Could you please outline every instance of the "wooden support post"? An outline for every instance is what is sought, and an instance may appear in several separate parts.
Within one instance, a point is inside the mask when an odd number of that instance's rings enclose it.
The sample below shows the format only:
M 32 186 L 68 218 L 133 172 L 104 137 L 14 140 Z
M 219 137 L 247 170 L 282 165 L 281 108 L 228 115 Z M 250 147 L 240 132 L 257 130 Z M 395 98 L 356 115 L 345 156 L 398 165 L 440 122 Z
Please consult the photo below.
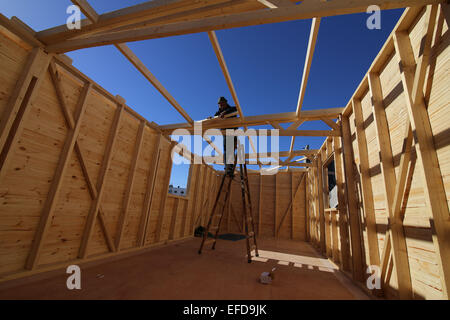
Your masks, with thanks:
M 339 226 L 340 240 L 341 246 L 340 255 L 339 259 L 343 270 L 348 271 L 350 270 L 349 260 L 350 256 L 350 250 L 348 230 L 348 216 L 345 189 L 345 178 L 343 172 L 343 156 L 341 142 L 341 138 L 334 138 L 335 167 L 338 198 L 339 221 L 338 222 Z
M 195 199 L 193 205 L 193 212 L 191 217 L 190 226 L 191 233 L 194 233 L 194 228 L 197 226 L 195 225 L 198 208 L 200 207 L 200 211 L 201 209 L 199 199 L 201 199 L 202 192 L 203 172 L 203 164 L 199 164 L 198 166 L 196 180 L 198 181 L 196 186 Z
M 156 178 L 159 165 L 160 155 L 161 151 L 159 147 L 162 137 L 161 133 L 157 137 L 152 159 L 150 163 L 147 179 L 147 184 L 143 207 L 141 215 L 141 219 L 139 227 L 138 236 L 138 245 L 142 247 L 145 243 L 146 235 L 147 234 L 149 217 L 151 212 L 151 206 L 153 202 L 154 198 L 154 192 L 156 185 Z
M 338 224 L 337 220 L 338 210 L 335 210 L 331 211 L 331 217 L 332 237 L 332 260 L 338 263 L 340 262 L 339 250 L 338 243 Z
M 360 165 L 361 183 L 363 199 L 363 205 L 366 223 L 370 264 L 380 266 L 380 261 L 377 232 L 375 212 L 372 186 L 370 174 L 368 150 L 361 103 L 359 99 L 354 99 L 352 102 L 353 111 L 355 116 L 356 138 L 357 139 Z
M 86 84 L 82 91 L 76 108 L 75 125 L 67 134 L 65 143 L 62 149 L 58 164 L 42 211 L 28 258 L 25 265 L 26 269 L 33 269 L 37 266 L 39 258 L 49 226 L 54 213 L 54 210 L 63 181 L 64 176 L 74 148 L 81 126 L 87 105 L 87 100 L 92 88 L 92 84 Z
M 172 168 L 173 166 L 171 156 L 169 155 L 168 167 L 166 173 L 166 175 L 162 183 L 162 187 L 159 212 L 158 218 L 155 235 L 155 243 L 158 243 L 160 240 L 161 233 L 163 225 L 163 221 L 165 216 L 165 206 L 168 195 L 168 192 L 171 174 Z
M 87 253 L 88 245 L 94 229 L 94 226 L 100 205 L 104 189 L 106 177 L 108 172 L 112 157 L 112 152 L 114 148 L 124 108 L 124 105 L 118 105 L 116 111 L 111 127 L 104 154 L 103 162 L 99 172 L 99 175 L 97 179 L 97 187 L 98 195 L 91 205 L 86 221 L 85 227 L 81 241 L 78 257 L 82 259 L 87 258 Z
M 408 299 L 412 298 L 412 288 L 406 241 L 402 222 L 395 219 L 393 209 L 393 199 L 395 192 L 395 187 L 397 183 L 395 173 L 389 130 L 383 103 L 383 96 L 381 84 L 378 74 L 370 73 L 368 77 L 370 92 L 372 99 L 374 119 L 376 125 L 377 139 L 380 150 L 381 169 L 383 178 L 386 204 L 386 209 L 388 213 L 389 221 L 389 231 L 392 242 L 392 248 L 396 267 L 399 290 L 399 297 L 402 299 Z
M 193 166 L 191 162 L 189 169 L 188 179 L 188 183 L 186 187 L 186 193 L 187 201 L 184 207 L 182 220 L 180 228 L 180 232 L 179 237 L 181 238 L 185 236 L 186 232 L 187 218 L 188 210 L 190 202 L 191 194 L 191 189 L 193 177 Z
M 362 240 L 360 223 L 358 213 L 358 200 L 356 196 L 356 186 L 354 177 L 353 162 L 353 153 L 350 128 L 348 117 L 343 116 L 342 119 L 343 153 L 345 179 L 347 190 L 347 204 L 349 216 L 349 222 L 351 239 L 353 270 L 353 277 L 355 281 L 364 281 L 364 268 L 361 244 Z
M 397 54 L 402 67 L 402 82 L 405 94 L 407 109 L 416 146 L 417 160 L 422 164 L 420 167 L 425 181 L 424 190 L 427 206 L 430 210 L 430 222 L 441 279 L 444 299 L 448 299 L 450 284 L 450 229 L 449 210 L 444 186 L 433 138 L 433 134 L 429 117 L 423 96 L 423 92 L 426 70 L 429 64 L 432 36 L 436 19 L 437 6 L 427 6 L 425 14 L 425 25 L 423 31 L 422 52 L 416 64 L 408 35 L 404 32 L 394 33 L 394 43 Z
M 131 200 L 132 194 L 136 173 L 137 165 L 139 158 L 141 150 L 143 139 L 145 126 L 145 122 L 141 121 L 137 134 L 136 138 L 134 151 L 131 160 L 127 184 L 125 188 L 125 193 L 123 201 L 123 206 L 122 211 L 119 217 L 118 225 L 117 230 L 118 233 L 116 237 L 116 251 L 120 251 L 120 247 L 123 233 L 124 230 L 129 207 Z
M 319 239 L 320 245 L 320 249 L 322 253 L 326 253 L 326 244 L 325 223 L 324 200 L 323 177 L 323 169 L 321 157 L 322 156 L 318 155 L 315 166 L 317 170 L 317 186 L 318 208 L 318 218 L 320 238 Z
M 169 229 L 169 234 L 168 238 L 169 240 L 173 240 L 174 238 L 174 234 L 176 222 L 178 215 L 178 211 L 180 199 L 179 198 L 175 198 L 175 201 L 172 214 L 171 221 Z

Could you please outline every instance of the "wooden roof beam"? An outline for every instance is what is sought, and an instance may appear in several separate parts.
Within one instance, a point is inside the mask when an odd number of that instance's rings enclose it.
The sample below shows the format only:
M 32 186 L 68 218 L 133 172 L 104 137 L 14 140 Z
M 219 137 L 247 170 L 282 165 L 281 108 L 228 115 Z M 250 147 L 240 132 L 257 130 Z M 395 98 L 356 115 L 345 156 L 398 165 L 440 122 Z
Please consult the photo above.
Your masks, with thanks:
M 216 129 L 245 126 L 252 126 L 265 125 L 269 122 L 279 122 L 277 123 L 295 122 L 299 120 L 295 112 L 285 112 L 287 113 L 269 114 L 254 116 L 247 116 L 244 121 L 238 118 L 216 119 L 207 119 L 195 122 L 194 124 L 201 125 L 203 129 L 218 128 Z M 327 109 L 308 110 L 300 112 L 300 118 L 304 121 L 320 120 L 323 118 L 336 119 L 342 112 L 344 108 L 331 108 Z M 160 126 L 161 130 L 170 131 L 183 128 L 188 129 L 192 126 L 187 123 L 175 123 L 177 124 L 172 124 Z M 295 130 L 290 128 L 287 130 Z
M 216 35 L 214 31 L 209 31 L 208 35 L 221 68 L 229 89 L 235 103 L 241 121 L 243 121 L 244 117 L 240 103 L 234 86 L 227 66 L 219 43 Z M 256 152 L 256 149 L 252 140 L 249 137 L 249 142 L 253 152 Z M 245 125 L 244 127 L 246 130 L 247 128 Z
M 312 21 L 308 46 L 304 67 L 301 85 L 298 100 L 296 112 L 297 116 L 300 114 L 303 103 L 310 71 L 317 40 L 321 19 L 322 18 L 313 18 Z M 294 146 L 295 141 L 295 137 L 291 137 L 291 142 L 290 151 L 292 151 Z
M 163 86 L 144 64 L 134 53 L 126 44 L 116 44 L 115 46 L 136 68 L 166 99 L 188 122 L 188 123 L 193 124 L 193 121 L 187 113 L 179 104 L 173 97 Z M 87 0 L 70 0 L 75 4 L 79 6 L 81 11 L 94 23 L 98 21 L 99 16 L 96 12 L 90 5 Z
M 295 20 L 316 18 L 354 13 L 365 12 L 368 6 L 373 5 L 378 5 L 382 10 L 387 9 L 404 8 L 410 6 L 416 6 L 430 4 L 436 4 L 440 2 L 439 0 L 364 0 L 356 1 L 352 0 L 330 1 L 324 2 L 313 0 L 304 0 L 300 4 L 290 7 L 282 7 L 274 9 L 266 9 L 214 17 L 208 17 L 191 21 L 186 21 L 155 26 L 148 27 L 137 30 L 129 30 L 125 31 L 104 33 L 100 35 L 95 35 L 80 39 L 62 41 L 48 46 L 46 51 L 51 52 L 62 53 L 79 49 L 127 42 L 151 39 L 217 30 Z M 118 16 L 125 21 L 130 16 L 123 12 Z M 135 12 L 134 15 L 145 15 L 145 10 L 142 12 Z M 142 5 L 152 5 L 147 2 Z M 163 0 L 153 1 L 160 3 Z M 99 21 L 103 20 L 101 15 Z M 134 21 L 128 21 L 129 24 Z
M 153 1 L 147 1 L 141 4 L 136 5 L 113 11 L 99 15 L 95 22 L 91 18 L 92 7 L 90 8 L 82 3 L 86 1 L 77 1 L 76 5 L 78 5 L 87 18 L 82 20 L 80 30 L 69 30 L 65 24 L 37 32 L 37 38 L 43 42 L 50 44 L 68 39 L 77 36 L 84 35 L 88 33 L 110 30 L 112 28 L 126 25 L 149 19 L 150 17 L 154 18 L 164 16 L 197 7 L 206 5 L 203 2 L 199 4 L 198 1 L 186 0 L 155 0 Z

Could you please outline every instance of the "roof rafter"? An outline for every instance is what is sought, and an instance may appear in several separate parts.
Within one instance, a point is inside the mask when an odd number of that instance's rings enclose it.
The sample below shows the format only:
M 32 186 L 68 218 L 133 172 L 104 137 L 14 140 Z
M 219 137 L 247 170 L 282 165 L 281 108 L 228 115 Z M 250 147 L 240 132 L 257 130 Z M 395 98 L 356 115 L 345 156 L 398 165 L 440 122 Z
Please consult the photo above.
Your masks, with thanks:
M 241 121 L 244 120 L 244 117 L 240 103 L 234 86 L 227 66 L 219 43 L 216 35 L 214 31 L 210 31 L 208 34 L 209 38 L 214 50 L 225 78 L 230 91 L 237 108 Z M 253 142 L 249 136 L 249 142 L 253 151 L 253 152 L 257 152 Z M 247 126 L 243 127 L 247 130 Z
M 307 51 L 301 85 L 298 99 L 296 112 L 297 116 L 300 114 L 303 103 L 310 71 L 316 45 L 319 29 L 320 28 L 321 18 L 313 18 L 312 21 L 310 34 Z M 295 141 L 295 137 L 292 137 L 291 140 L 290 151 L 292 151 L 294 146 Z
M 191 118 L 187 113 L 179 104 L 173 97 L 163 86 L 144 64 L 134 53 L 126 44 L 116 44 L 115 46 L 136 68 L 166 99 L 190 124 L 193 124 L 193 120 Z M 81 11 L 93 22 L 97 22 L 100 16 L 96 12 L 88 2 L 87 0 L 70 0 L 75 4 L 79 6 Z

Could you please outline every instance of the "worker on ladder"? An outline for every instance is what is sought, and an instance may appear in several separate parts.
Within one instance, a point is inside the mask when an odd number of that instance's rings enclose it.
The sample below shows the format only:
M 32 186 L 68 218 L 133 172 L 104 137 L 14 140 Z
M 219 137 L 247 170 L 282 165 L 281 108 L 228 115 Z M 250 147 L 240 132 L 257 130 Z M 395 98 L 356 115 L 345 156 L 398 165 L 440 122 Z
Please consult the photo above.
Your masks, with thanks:
M 234 130 L 238 128 L 223 128 L 222 131 L 224 136 L 223 143 L 224 157 L 223 159 L 225 167 L 225 171 L 229 176 L 233 176 L 234 149 L 237 142 L 237 136 L 226 136 L 226 129 L 232 129 Z M 216 112 L 214 116 L 224 119 L 225 118 L 233 118 L 237 117 L 237 108 L 229 105 L 227 99 L 223 96 L 218 99 L 219 110 Z M 232 146 L 231 151 L 229 148 L 229 154 L 227 154 L 227 145 Z

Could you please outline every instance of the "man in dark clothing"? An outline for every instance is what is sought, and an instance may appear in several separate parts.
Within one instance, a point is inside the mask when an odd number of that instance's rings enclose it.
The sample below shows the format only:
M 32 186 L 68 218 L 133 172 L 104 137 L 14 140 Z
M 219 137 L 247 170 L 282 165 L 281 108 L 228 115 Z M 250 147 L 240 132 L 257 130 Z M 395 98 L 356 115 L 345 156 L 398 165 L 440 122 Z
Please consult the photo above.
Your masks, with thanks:
M 307 144 L 304 149 L 305 150 L 309 150 L 310 148 L 309 144 L 308 146 Z M 305 162 L 307 163 L 311 163 L 311 161 L 308 157 Z
M 227 129 L 238 129 L 236 128 L 223 128 L 222 131 L 224 135 L 223 145 L 224 153 L 224 158 L 225 170 L 228 175 L 233 176 L 233 171 L 234 153 L 233 156 L 233 161 L 230 154 L 228 157 L 231 162 L 227 160 L 227 143 L 228 144 L 235 146 L 237 142 L 237 136 L 225 136 Z M 237 113 L 237 108 L 229 105 L 227 101 L 224 97 L 220 97 L 218 102 L 219 106 L 219 110 L 215 113 L 215 117 L 225 118 L 225 116 L 233 113 Z M 229 118 L 237 117 L 237 115 L 230 115 Z

